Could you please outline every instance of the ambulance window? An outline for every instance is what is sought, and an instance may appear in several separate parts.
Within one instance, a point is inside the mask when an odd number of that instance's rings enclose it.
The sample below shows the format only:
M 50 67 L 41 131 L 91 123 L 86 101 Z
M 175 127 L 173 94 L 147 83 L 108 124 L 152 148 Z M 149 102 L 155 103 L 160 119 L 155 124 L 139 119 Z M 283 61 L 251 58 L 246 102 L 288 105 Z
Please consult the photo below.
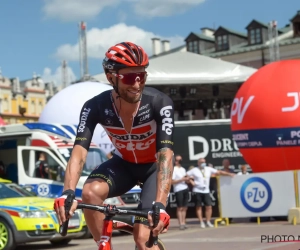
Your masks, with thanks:
M 30 175 L 29 170 L 30 159 L 29 154 L 30 152 L 27 150 L 23 150 L 22 152 L 22 156 L 24 168 L 25 173 L 28 175 Z
M 36 162 L 35 177 L 49 179 L 57 181 L 62 181 L 65 179 L 63 178 L 64 174 L 63 167 L 54 159 L 48 153 L 42 152 L 37 152 L 36 156 L 38 157 Z
M 100 149 L 100 153 L 102 162 L 104 162 L 108 160 L 108 158 L 106 154 L 104 153 L 105 152 Z

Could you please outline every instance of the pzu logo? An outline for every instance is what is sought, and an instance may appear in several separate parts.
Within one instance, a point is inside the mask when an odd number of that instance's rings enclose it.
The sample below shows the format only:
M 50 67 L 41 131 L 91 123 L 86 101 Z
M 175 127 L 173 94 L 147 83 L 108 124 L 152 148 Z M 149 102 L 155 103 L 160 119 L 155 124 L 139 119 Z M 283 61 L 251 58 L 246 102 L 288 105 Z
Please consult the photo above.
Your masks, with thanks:
M 246 209 L 250 211 L 255 213 L 259 213 L 264 211 L 270 206 L 272 199 L 272 191 L 270 185 L 263 179 L 259 177 L 254 177 L 247 179 L 243 184 L 240 193 L 240 197 L 242 202 Z
M 253 199 L 254 204 L 255 203 L 259 202 L 264 199 L 266 195 L 265 190 L 259 190 L 259 188 L 257 187 L 252 187 L 252 190 L 247 192 L 247 199 L 250 200 L 248 199 Z
M 167 117 L 165 118 L 163 118 L 162 121 L 162 130 L 166 132 L 169 135 L 173 134 L 172 133 L 173 124 L 173 120 L 171 116 L 171 114 L 172 106 L 165 106 L 167 107 L 163 107 L 160 111 L 160 115 L 163 116 Z

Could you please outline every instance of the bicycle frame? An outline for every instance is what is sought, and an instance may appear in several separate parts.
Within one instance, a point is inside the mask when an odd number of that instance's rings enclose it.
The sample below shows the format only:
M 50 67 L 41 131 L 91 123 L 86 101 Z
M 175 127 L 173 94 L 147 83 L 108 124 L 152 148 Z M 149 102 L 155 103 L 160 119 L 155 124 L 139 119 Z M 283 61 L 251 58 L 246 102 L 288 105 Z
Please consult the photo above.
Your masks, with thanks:
M 102 235 L 100 241 L 100 245 L 98 250 L 112 250 L 112 244 L 111 240 L 112 238 L 112 234 L 114 230 L 119 230 L 127 232 L 131 234 L 133 234 L 133 227 L 127 223 L 115 220 L 114 221 L 112 216 L 106 216 L 106 217 L 104 220 L 102 232 Z
M 112 245 L 111 241 L 113 229 L 113 222 L 111 217 L 108 217 L 104 219 L 103 227 L 102 232 L 102 234 L 100 240 L 99 250 L 112 250 Z

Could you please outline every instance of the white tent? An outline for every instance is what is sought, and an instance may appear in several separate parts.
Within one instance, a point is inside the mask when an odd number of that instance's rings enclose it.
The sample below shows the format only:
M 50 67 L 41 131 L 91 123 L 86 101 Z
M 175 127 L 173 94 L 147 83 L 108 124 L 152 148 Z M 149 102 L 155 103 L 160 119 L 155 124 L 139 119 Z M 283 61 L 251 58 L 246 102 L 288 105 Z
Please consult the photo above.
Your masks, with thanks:
M 236 64 L 189 52 L 182 52 L 180 51 L 169 54 L 152 58 L 150 59 L 150 63 L 147 69 L 148 75 L 147 80 L 147 84 L 152 85 L 187 84 L 205 84 L 228 83 L 241 83 L 247 80 L 251 75 L 257 71 L 257 69 Z M 94 78 L 99 81 L 108 82 L 104 73 L 103 74 L 95 75 Z

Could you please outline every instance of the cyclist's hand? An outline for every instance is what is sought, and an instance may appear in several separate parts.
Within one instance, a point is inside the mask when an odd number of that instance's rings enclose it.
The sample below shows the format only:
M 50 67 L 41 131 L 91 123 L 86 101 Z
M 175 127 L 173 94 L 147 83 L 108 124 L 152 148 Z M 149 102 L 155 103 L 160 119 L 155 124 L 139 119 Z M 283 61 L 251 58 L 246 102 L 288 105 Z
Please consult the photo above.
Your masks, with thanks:
M 73 216 L 75 209 L 76 211 L 77 205 L 77 200 L 75 199 L 75 195 L 74 191 L 70 190 L 66 190 L 68 191 L 63 192 L 62 196 L 58 198 L 55 199 L 54 204 L 54 209 L 56 212 L 58 217 L 59 225 L 63 225 L 61 224 L 63 223 L 72 216 Z M 67 208 L 69 211 L 67 218 L 66 217 L 65 199 L 69 196 L 72 198 L 72 204 L 71 208 Z
M 164 233 L 167 232 L 169 225 L 170 221 L 170 217 L 166 212 L 165 210 L 161 209 L 160 210 L 160 216 L 158 225 L 154 228 L 152 227 L 154 226 L 153 223 L 152 212 L 149 212 L 148 215 L 148 220 L 149 224 L 152 229 L 153 235 L 155 237 L 159 235 L 160 233 Z

